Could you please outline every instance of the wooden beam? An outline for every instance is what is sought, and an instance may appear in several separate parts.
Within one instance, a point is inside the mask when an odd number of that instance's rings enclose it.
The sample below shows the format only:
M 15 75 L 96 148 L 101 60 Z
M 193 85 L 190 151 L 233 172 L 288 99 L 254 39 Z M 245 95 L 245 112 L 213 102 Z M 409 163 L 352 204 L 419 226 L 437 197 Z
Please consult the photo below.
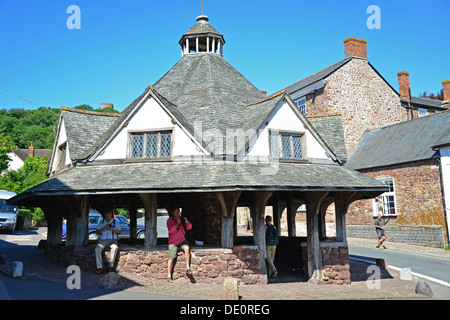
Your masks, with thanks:
M 157 226 L 157 195 L 155 194 L 140 193 L 139 196 L 144 204 L 145 212 L 145 235 L 144 248 L 151 248 L 157 246 L 157 230 L 156 232 Z
M 335 192 L 335 202 L 336 224 L 336 240 L 342 242 L 346 242 L 346 215 L 349 205 L 353 202 L 358 199 L 359 193 L 357 192 Z
M 234 230 L 234 217 L 236 210 L 237 202 L 242 193 L 240 190 L 235 192 L 216 192 L 216 196 L 218 197 L 221 207 L 222 211 L 222 222 L 221 243 L 222 247 L 227 248 L 233 248 Z
M 259 251 L 260 265 L 260 280 L 262 284 L 268 284 L 267 269 L 265 261 L 266 257 L 265 223 L 264 220 L 265 208 L 268 200 L 272 196 L 273 192 L 256 192 L 254 195 L 254 202 L 251 208 L 251 212 L 253 221 L 253 230 L 254 242 L 258 247 Z
M 319 229 L 319 215 L 320 207 L 323 201 L 328 194 L 328 192 L 323 191 L 321 192 L 309 192 L 306 194 L 307 224 L 307 244 L 308 266 L 308 276 L 321 279 L 322 277 L 322 263 L 320 246 Z
M 78 213 L 76 216 L 76 231 L 74 245 L 79 247 L 82 246 L 87 245 L 88 237 L 88 219 L 90 207 L 89 199 L 89 195 L 84 196 L 74 196 L 78 203 Z

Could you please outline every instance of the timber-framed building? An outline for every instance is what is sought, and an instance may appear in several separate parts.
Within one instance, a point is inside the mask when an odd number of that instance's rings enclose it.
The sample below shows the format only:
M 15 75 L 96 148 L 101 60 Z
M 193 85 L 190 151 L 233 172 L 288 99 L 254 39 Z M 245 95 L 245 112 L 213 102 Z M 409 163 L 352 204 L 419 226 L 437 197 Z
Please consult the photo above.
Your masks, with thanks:
M 192 246 L 192 268 L 194 280 L 219 282 L 230 275 L 245 283 L 267 283 L 265 256 L 265 237 L 264 218 L 266 206 L 272 206 L 275 226 L 279 226 L 281 211 L 287 207 L 288 236 L 281 239 L 280 246 L 290 247 L 290 259 L 303 269 L 307 277 L 330 283 L 350 283 L 345 221 L 347 208 L 355 200 L 373 198 L 388 190 L 384 184 L 344 166 L 346 155 L 343 139 L 342 126 L 339 122 L 313 125 L 300 111 L 285 89 L 267 97 L 223 58 L 224 36 L 210 25 L 208 17 L 200 16 L 195 24 L 180 40 L 182 56 L 178 63 L 154 84 L 150 86 L 118 116 L 62 108 L 47 180 L 9 200 L 13 204 L 42 207 L 48 221 L 47 253 L 61 256 L 65 263 L 92 264 L 93 247 L 88 244 L 87 230 L 89 208 L 102 212 L 109 207 L 127 207 L 131 215 L 131 236 L 136 228 L 136 208 L 145 208 L 145 239 L 130 246 L 122 246 L 117 271 L 145 273 L 149 277 L 166 279 L 167 270 L 167 247 L 157 236 L 157 209 L 177 205 L 193 224 L 192 238 L 203 242 L 203 246 Z M 253 224 L 253 238 L 236 237 L 236 207 L 250 207 Z M 295 215 L 301 204 L 306 204 L 307 238 L 296 238 Z M 334 202 L 336 215 L 336 237 L 331 238 L 326 235 L 324 218 L 327 207 Z M 63 218 L 67 219 L 67 236 L 64 242 L 61 236 Z

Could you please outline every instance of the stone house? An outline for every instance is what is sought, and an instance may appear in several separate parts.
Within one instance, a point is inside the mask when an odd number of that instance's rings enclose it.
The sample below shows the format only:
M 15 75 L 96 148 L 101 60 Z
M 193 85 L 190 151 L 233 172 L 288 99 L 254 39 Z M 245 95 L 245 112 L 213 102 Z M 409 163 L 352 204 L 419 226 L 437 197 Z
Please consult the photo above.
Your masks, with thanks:
M 443 241 L 442 232 L 446 235 L 445 210 L 443 202 L 444 194 L 441 185 L 446 179 L 440 172 L 440 161 L 446 158 L 433 157 L 431 147 L 449 142 L 435 137 L 440 133 L 444 134 L 449 125 L 441 120 L 447 116 L 434 116 L 422 121 L 413 121 L 404 127 L 397 124 L 447 110 L 450 105 L 450 81 L 443 81 L 444 101 L 434 100 L 412 96 L 409 84 L 409 73 L 405 71 L 398 72 L 399 93 L 394 89 L 371 64 L 367 57 L 367 41 L 348 37 L 344 42 L 345 59 L 306 78 L 285 88 L 301 111 L 312 122 L 322 118 L 341 118 L 348 161 L 347 165 L 374 178 L 392 177 L 384 166 L 404 166 L 408 163 L 406 171 L 397 170 L 395 176 L 395 191 L 396 199 L 402 199 L 401 203 L 407 203 L 420 210 L 399 206 L 396 215 L 391 215 L 391 225 L 409 226 L 411 233 L 424 234 L 416 239 L 416 243 L 442 246 Z M 375 237 L 373 221 L 378 211 L 372 208 L 372 202 L 377 200 L 358 201 L 349 208 L 348 225 L 363 225 L 358 227 L 352 226 L 351 236 Z M 428 138 L 419 137 L 415 124 L 428 123 L 424 130 Z M 382 137 L 389 132 L 394 132 L 394 128 L 405 128 L 400 137 L 390 136 Z M 405 232 L 399 232 L 396 240 L 401 241 L 410 241 Z M 429 173 L 434 179 L 423 179 L 425 167 L 433 172 Z M 380 143 L 370 145 L 369 137 L 376 136 Z M 402 142 L 407 136 L 409 145 L 417 149 L 407 149 Z M 424 191 L 434 195 L 428 197 L 415 197 Z M 420 217 L 431 215 L 433 212 L 433 219 L 421 219 Z M 430 224 L 442 226 L 440 228 L 428 227 Z M 429 123 L 436 120 L 434 129 Z M 420 173 L 411 167 L 421 168 Z M 420 140 L 421 144 L 413 143 L 416 139 Z M 385 150 L 378 154 L 377 150 Z M 422 155 L 418 158 L 414 157 L 418 154 Z M 409 150 L 410 153 L 400 151 Z M 402 190 L 409 190 L 401 194 Z
M 373 219 L 379 213 L 388 218 L 392 218 L 397 226 L 390 227 L 389 232 L 390 239 L 394 241 L 428 245 L 442 248 L 448 240 L 448 228 L 449 198 L 450 192 L 448 185 L 450 179 L 449 170 L 448 146 L 450 142 L 450 111 L 443 112 L 422 117 L 405 122 L 366 132 L 361 140 L 349 155 L 349 159 L 346 165 L 367 175 L 385 182 L 390 187 L 389 191 L 372 200 L 359 201 L 354 203 L 348 219 L 360 224 L 370 224 L 369 229 L 352 226 L 348 226 L 349 234 L 373 237 Z M 423 227 L 412 227 L 412 225 Z
M 347 153 L 351 151 L 359 141 L 366 130 L 371 130 L 398 123 L 427 114 L 449 109 L 445 102 L 411 96 L 409 86 L 409 74 L 404 71 L 398 73 L 400 93 L 396 91 L 392 85 L 388 83 L 369 61 L 367 57 L 367 41 L 354 38 L 344 39 L 345 58 L 337 63 L 291 85 L 286 88 L 293 100 L 307 117 L 324 116 L 331 114 L 341 114 L 346 148 Z M 444 80 L 444 89 L 448 86 Z M 411 118 L 411 107 L 414 112 Z
M 282 210 L 287 207 L 289 236 L 280 239 L 288 253 L 279 260 L 303 271 L 306 277 L 327 283 L 350 283 L 348 248 L 346 238 L 346 214 L 349 204 L 359 199 L 371 199 L 388 190 L 384 184 L 343 165 L 345 154 L 341 122 L 332 119 L 329 126 L 319 119 L 314 126 L 300 111 L 285 89 L 267 97 L 223 58 L 224 36 L 210 25 L 206 16 L 199 16 L 195 24 L 179 41 L 183 56 L 159 81 L 149 87 L 118 116 L 92 113 L 62 108 L 47 180 L 9 200 L 11 204 L 42 207 L 49 225 L 46 253 L 68 263 L 93 268 L 93 246 L 87 242 L 87 220 L 89 207 L 102 212 L 108 208 L 127 207 L 130 213 L 131 241 L 121 244 L 117 272 L 136 272 L 148 277 L 165 279 L 167 272 L 167 241 L 157 236 L 157 209 L 177 205 L 193 224 L 192 238 L 203 245 L 192 244 L 191 268 L 196 281 L 219 282 L 230 275 L 243 283 L 267 283 L 264 218 L 266 206 L 272 206 L 275 225 L 279 225 Z M 236 231 L 236 211 L 238 207 L 249 207 L 254 225 L 252 237 L 239 236 Z M 298 207 L 306 203 L 307 237 L 296 237 L 294 218 Z M 336 237 L 327 237 L 323 225 L 325 210 L 332 202 L 335 206 Z M 135 238 L 137 208 L 145 208 L 145 240 Z M 61 239 L 61 221 L 67 219 L 66 242 Z M 185 277 L 183 270 L 176 263 L 174 278 Z

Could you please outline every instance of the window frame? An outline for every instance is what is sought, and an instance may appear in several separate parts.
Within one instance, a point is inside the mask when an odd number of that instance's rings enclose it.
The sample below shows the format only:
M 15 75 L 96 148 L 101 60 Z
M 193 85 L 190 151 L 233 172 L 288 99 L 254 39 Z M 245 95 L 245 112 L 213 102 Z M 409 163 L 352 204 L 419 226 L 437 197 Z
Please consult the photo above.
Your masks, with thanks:
M 297 106 L 302 114 L 305 115 L 307 114 L 306 105 L 306 95 L 295 100 L 294 102 Z
M 395 190 L 395 179 L 392 177 L 387 177 L 385 178 L 380 178 L 376 180 L 381 181 L 384 183 L 391 182 L 389 186 L 391 190 L 380 195 L 372 200 L 373 202 L 373 216 L 376 217 L 380 213 L 385 217 L 398 217 L 398 210 L 396 201 Z M 390 213 L 388 212 L 394 209 L 394 213 Z M 393 205 L 393 207 L 390 206 L 391 202 Z M 388 198 L 392 196 L 392 200 Z M 381 212 L 379 211 L 381 207 Z
M 305 132 L 284 130 L 269 129 L 269 149 L 270 159 L 278 161 L 293 162 L 307 162 L 306 136 Z M 283 156 L 283 136 L 289 136 L 290 152 L 291 157 L 287 158 Z M 301 146 L 301 158 L 295 158 L 295 152 L 294 141 L 293 137 L 299 137 Z M 274 154 L 273 143 L 272 139 L 276 139 L 278 147 L 278 151 L 277 154 Z
M 418 107 L 418 117 L 423 117 L 428 115 L 429 111 L 429 109 L 421 107 Z
M 174 132 L 173 128 L 159 128 L 161 129 L 143 130 L 132 130 L 128 131 L 127 156 L 126 161 L 129 162 L 156 161 L 172 161 L 173 157 L 174 136 L 173 132 Z M 142 157 L 133 157 L 133 137 L 137 135 L 143 135 L 143 142 Z M 148 139 L 148 135 L 152 134 L 157 134 L 157 144 L 156 157 L 147 157 Z M 170 133 L 170 155 L 167 157 L 161 157 L 161 136 L 166 133 Z

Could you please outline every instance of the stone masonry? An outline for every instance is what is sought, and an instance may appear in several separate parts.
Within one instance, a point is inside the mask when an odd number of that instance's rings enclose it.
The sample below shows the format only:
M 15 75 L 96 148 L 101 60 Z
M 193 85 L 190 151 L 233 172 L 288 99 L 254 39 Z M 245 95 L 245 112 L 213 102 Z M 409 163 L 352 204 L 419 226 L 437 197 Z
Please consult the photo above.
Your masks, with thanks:
M 440 178 L 439 165 L 436 159 L 429 159 L 415 162 L 377 168 L 360 170 L 364 174 L 376 179 L 390 177 L 394 178 L 396 208 L 398 216 L 391 219 L 389 225 L 405 225 L 440 226 L 445 234 L 445 218 L 443 208 Z M 372 200 L 359 200 L 350 205 L 347 215 L 347 225 L 368 225 L 373 226 L 374 221 Z M 441 243 L 440 239 L 432 242 Z M 417 185 L 422 186 L 417 189 Z
M 316 92 L 308 94 L 306 98 L 306 105 L 307 115 L 311 116 L 334 113 L 342 113 L 342 119 L 347 153 L 350 152 L 359 141 L 366 130 L 370 130 L 402 122 L 408 120 L 406 109 L 401 106 L 400 99 L 392 88 L 379 75 L 370 65 L 366 59 L 358 58 L 353 58 L 348 63 L 327 77 L 325 87 Z
M 221 248 L 191 248 L 191 271 L 196 282 L 203 283 L 223 283 L 226 277 L 236 278 L 242 284 L 256 284 L 260 283 L 259 265 L 259 249 L 255 246 L 235 246 L 231 249 Z M 132 273 L 148 278 L 165 280 L 167 276 L 168 253 L 167 246 L 158 246 L 157 248 L 148 250 L 128 247 L 121 248 L 116 263 L 116 271 L 120 274 Z M 73 246 L 68 247 L 60 246 L 59 249 L 53 249 L 54 254 L 53 257 L 63 261 L 66 265 L 77 264 L 81 269 L 95 270 L 95 259 L 93 247 L 87 247 L 82 249 L 74 250 Z M 187 278 L 186 271 L 184 252 L 179 252 L 174 266 L 173 279 Z M 103 251 L 103 260 L 105 267 L 109 258 L 109 250 Z

